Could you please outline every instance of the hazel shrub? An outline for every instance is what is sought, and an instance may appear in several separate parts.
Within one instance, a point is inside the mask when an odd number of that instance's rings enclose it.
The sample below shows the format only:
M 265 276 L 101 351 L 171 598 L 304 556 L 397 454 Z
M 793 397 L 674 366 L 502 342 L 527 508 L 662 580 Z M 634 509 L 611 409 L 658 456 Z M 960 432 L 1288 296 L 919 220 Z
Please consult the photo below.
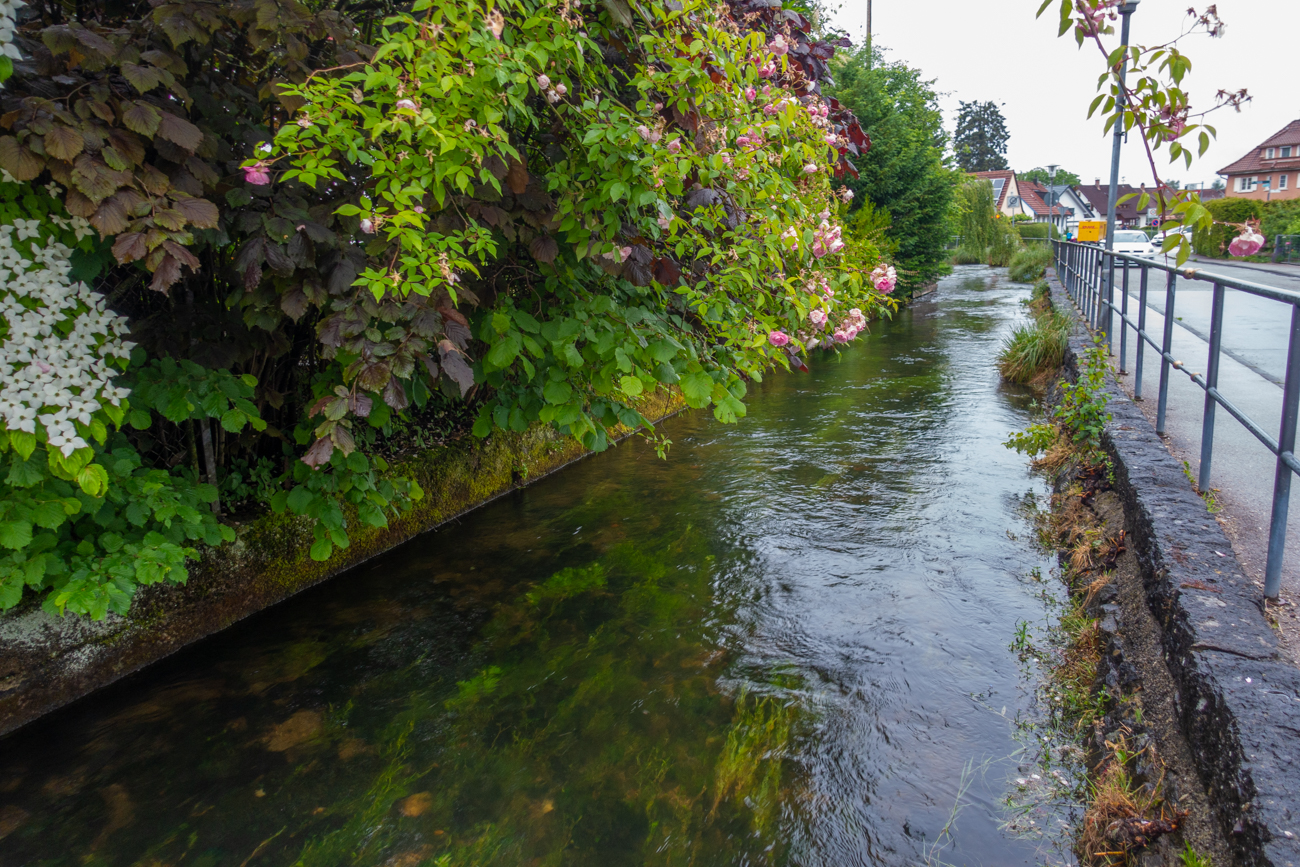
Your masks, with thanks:
M 808 349 L 851 342 L 891 299 L 866 274 L 843 267 L 844 242 L 830 180 L 853 169 L 849 157 L 870 146 L 851 114 L 820 94 L 819 80 L 837 44 L 812 40 L 806 18 L 760 3 L 655 2 L 632 9 L 617 1 L 601 9 L 532 1 L 424 3 L 391 18 L 371 60 L 315 77 L 290 92 L 304 104 L 295 122 L 281 126 L 272 155 L 243 165 L 248 182 L 294 181 L 314 187 L 369 175 L 365 195 L 337 212 L 357 220 L 373 262 L 355 284 L 381 302 L 419 295 L 437 299 L 438 311 L 462 311 L 484 350 L 470 359 L 466 343 L 442 340 L 433 364 L 473 363 L 473 384 L 482 397 L 475 435 L 546 422 L 595 449 L 606 447 L 610 427 L 651 428 L 637 407 L 647 393 L 670 386 L 726 423 L 743 416 L 746 386 L 774 366 L 804 368 Z M 331 446 L 322 432 L 316 459 L 329 457 Z

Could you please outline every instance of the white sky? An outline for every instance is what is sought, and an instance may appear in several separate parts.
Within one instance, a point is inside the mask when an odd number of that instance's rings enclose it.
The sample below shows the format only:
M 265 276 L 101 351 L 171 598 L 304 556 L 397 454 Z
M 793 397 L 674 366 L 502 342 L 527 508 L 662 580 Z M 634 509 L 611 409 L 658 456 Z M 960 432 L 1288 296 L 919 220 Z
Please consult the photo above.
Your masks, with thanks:
M 958 101 L 1000 102 L 1010 135 L 1007 158 L 1012 169 L 1023 170 L 1054 163 L 1078 174 L 1084 183 L 1108 180 L 1111 143 L 1099 114 L 1089 121 L 1086 114 L 1105 62 L 1093 44 L 1077 48 L 1071 33 L 1057 39 L 1057 1 L 1039 20 L 1034 17 L 1041 0 L 873 0 L 873 27 L 876 44 L 887 50 L 886 58 L 920 69 L 941 94 L 949 134 L 954 130 Z M 1216 91 L 1247 88 L 1254 98 L 1239 114 L 1223 108 L 1206 118 L 1219 132 L 1206 154 L 1186 170 L 1181 162 L 1171 170 L 1166 152 L 1156 154 L 1161 176 L 1209 185 L 1216 173 L 1300 115 L 1300 69 L 1295 62 L 1300 38 L 1300 3 L 1295 0 L 1216 0 L 1225 35 L 1215 40 L 1199 34 L 1182 40 L 1181 48 L 1194 64 L 1183 85 L 1191 95 L 1193 112 L 1213 106 Z M 1202 11 L 1204 0 L 1142 0 L 1133 17 L 1131 42 L 1153 46 L 1181 33 L 1191 4 Z M 1120 177 L 1131 184 L 1150 183 L 1150 170 L 1136 133 L 1121 155 Z M 837 0 L 842 3 L 831 19 L 859 42 L 864 32 L 866 0 Z

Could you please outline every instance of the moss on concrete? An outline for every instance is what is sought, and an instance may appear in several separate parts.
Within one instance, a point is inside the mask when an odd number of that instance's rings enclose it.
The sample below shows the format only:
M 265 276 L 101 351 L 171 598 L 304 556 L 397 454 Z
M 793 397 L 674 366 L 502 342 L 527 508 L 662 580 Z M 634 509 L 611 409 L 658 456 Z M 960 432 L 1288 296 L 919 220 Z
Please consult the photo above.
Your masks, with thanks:
M 269 514 L 237 527 L 238 541 L 207 551 L 191 569 L 187 585 L 155 585 L 141 590 L 127 617 L 112 616 L 88 630 L 78 618 L 53 618 L 36 609 L 4 616 L 0 623 L 14 628 L 0 630 L 0 659 L 6 660 L 0 678 L 0 734 L 4 734 L 309 587 L 326 580 L 505 493 L 535 481 L 588 454 L 580 444 L 548 427 L 536 426 L 522 433 L 498 432 L 484 441 L 468 437 L 395 463 L 393 473 L 416 479 L 426 496 L 383 528 L 370 527 L 349 514 L 350 545 L 322 563 L 308 557 L 312 536 L 310 521 L 290 515 Z M 656 393 L 640 407 L 647 418 L 660 420 L 685 408 L 677 393 Z

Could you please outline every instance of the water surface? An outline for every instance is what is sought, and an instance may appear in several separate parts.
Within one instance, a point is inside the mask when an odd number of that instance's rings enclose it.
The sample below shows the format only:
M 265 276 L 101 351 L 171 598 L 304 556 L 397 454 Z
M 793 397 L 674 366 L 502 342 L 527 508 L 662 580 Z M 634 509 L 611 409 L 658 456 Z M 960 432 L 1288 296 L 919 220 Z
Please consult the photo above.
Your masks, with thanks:
M 1034 707 L 1009 644 L 1019 621 L 1042 617 L 1030 571 L 1048 565 L 1032 545 L 1022 505 L 1045 490 L 1000 442 L 1030 419 L 1030 394 L 1000 384 L 993 364 L 1001 338 L 1023 315 L 1026 287 L 997 282 L 1001 272 L 965 267 L 846 355 L 815 360 L 811 374 L 775 375 L 750 391 L 748 418 L 730 427 L 694 412 L 664 425 L 674 442 L 667 462 L 636 439 L 559 473 L 238 626 L 0 743 L 0 863 L 7 865 L 399 865 L 896 865 L 929 862 L 1004 865 L 1040 863 L 1039 844 L 1001 830 L 1018 761 L 1015 718 Z

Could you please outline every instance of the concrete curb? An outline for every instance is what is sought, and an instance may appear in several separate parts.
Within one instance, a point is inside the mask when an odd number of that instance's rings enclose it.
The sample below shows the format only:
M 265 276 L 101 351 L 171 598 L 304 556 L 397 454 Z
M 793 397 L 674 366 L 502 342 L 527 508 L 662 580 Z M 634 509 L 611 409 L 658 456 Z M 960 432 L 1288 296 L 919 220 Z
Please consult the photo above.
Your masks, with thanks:
M 1164 657 L 1177 688 L 1176 704 L 1181 725 L 1218 821 L 1240 864 L 1300 867 L 1300 671 L 1280 656 L 1276 635 L 1264 619 L 1262 590 L 1249 581 L 1234 557 L 1227 538 L 1141 411 L 1108 377 L 1110 421 L 1102 445 L 1115 463 L 1115 489 L 1125 502 L 1128 542 L 1138 557 L 1149 608 L 1161 628 Z M 1077 324 L 1064 364 L 1071 378 L 1092 341 L 1067 294 L 1051 269 L 1047 276 L 1054 304 L 1073 315 Z

